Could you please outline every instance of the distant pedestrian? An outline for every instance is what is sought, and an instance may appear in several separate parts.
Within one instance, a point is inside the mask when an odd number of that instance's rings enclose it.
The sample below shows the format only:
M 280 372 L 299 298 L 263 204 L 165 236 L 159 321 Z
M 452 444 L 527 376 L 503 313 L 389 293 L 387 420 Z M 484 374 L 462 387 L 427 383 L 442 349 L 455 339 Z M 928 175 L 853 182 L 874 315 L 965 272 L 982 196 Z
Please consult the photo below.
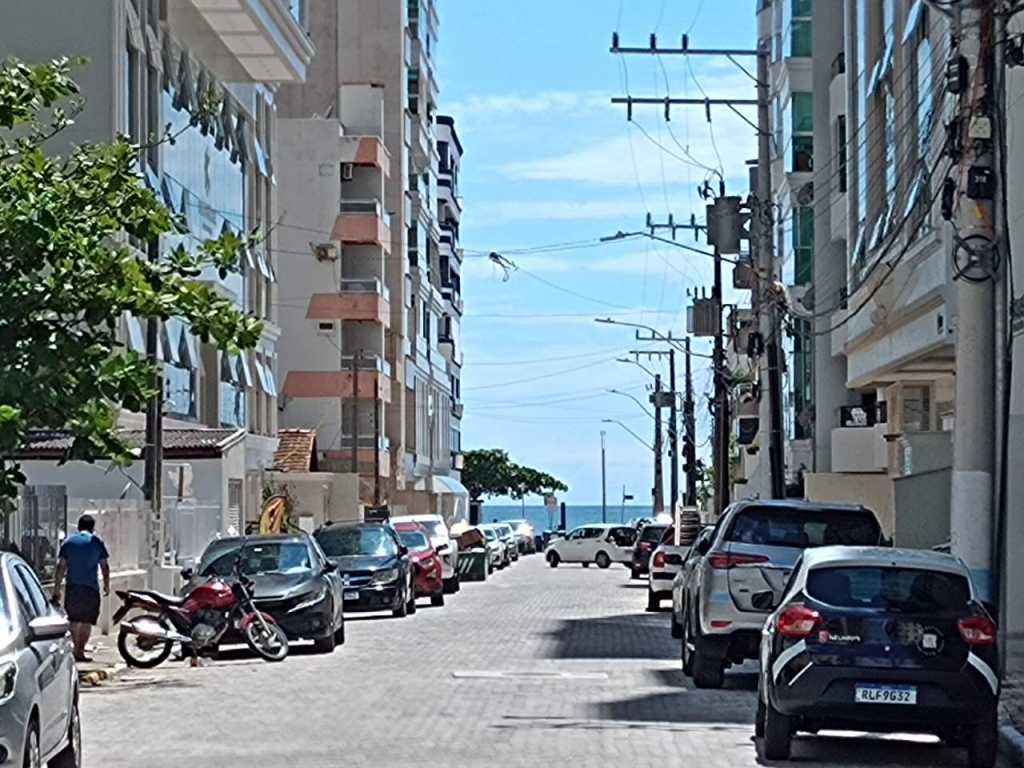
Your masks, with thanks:
M 97 571 L 101 571 L 103 578 L 103 596 L 109 595 L 110 585 L 109 555 L 104 543 L 94 532 L 96 519 L 86 513 L 78 520 L 78 532 L 67 537 L 61 546 L 55 577 L 53 596 L 56 601 L 60 601 L 62 584 L 66 576 L 67 584 L 64 596 L 64 607 L 70 621 L 75 659 L 80 662 L 91 661 L 84 653 L 92 630 L 98 619 L 101 599 Z

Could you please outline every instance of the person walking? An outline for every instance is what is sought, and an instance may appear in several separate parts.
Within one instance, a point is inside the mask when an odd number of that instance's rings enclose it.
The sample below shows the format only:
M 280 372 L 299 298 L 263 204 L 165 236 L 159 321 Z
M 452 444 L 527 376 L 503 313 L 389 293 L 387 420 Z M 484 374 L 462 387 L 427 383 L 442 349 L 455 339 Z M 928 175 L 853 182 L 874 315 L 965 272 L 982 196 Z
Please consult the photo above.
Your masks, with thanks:
M 53 598 L 59 603 L 61 596 L 61 588 L 66 576 L 67 585 L 64 591 L 64 608 L 70 621 L 75 660 L 81 662 L 91 661 L 85 654 L 87 642 L 98 619 L 101 599 L 97 571 L 103 574 L 103 596 L 109 595 L 110 585 L 109 555 L 104 543 L 95 533 L 95 518 L 85 513 L 78 521 L 78 532 L 67 537 L 61 545 L 54 583 Z

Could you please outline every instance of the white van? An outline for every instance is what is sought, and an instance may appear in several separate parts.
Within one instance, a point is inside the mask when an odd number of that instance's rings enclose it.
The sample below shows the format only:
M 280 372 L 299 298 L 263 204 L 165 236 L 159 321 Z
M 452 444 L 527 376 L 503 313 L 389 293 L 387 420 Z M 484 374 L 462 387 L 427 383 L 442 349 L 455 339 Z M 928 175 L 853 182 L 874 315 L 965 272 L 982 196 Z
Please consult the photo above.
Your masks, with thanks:
M 634 527 L 618 524 L 592 524 L 574 528 L 563 538 L 555 539 L 550 542 L 546 550 L 546 558 L 552 569 L 562 563 L 581 563 L 585 568 L 592 562 L 603 568 L 608 568 L 613 562 L 627 564 L 631 562 L 637 532 Z

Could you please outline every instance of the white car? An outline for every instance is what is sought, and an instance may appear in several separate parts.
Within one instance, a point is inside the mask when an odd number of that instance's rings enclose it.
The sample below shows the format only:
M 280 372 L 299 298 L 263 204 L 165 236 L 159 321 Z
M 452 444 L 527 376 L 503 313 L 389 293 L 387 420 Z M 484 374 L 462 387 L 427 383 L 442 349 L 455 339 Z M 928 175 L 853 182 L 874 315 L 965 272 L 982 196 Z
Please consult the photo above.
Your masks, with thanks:
M 608 568 L 613 562 L 627 564 L 631 562 L 636 535 L 636 530 L 630 526 L 607 524 L 590 524 L 573 529 L 563 538 L 551 540 L 545 553 L 547 561 L 552 568 L 556 567 L 561 563 L 581 563 L 585 568 L 592 562 L 603 568 Z
M 691 548 L 691 542 L 674 545 L 674 532 L 671 526 L 663 534 L 661 542 L 656 548 L 651 556 L 649 568 L 648 611 L 659 611 L 662 599 L 672 598 L 673 582 L 677 574 L 681 572 Z
M 396 516 L 389 518 L 389 523 L 413 522 L 418 523 L 426 529 L 432 545 L 438 553 L 442 561 L 442 574 L 444 585 L 444 592 L 449 595 L 460 590 L 460 580 L 458 574 L 458 548 L 457 541 L 451 538 L 448 527 L 441 515 L 431 514 L 417 514 L 413 515 Z

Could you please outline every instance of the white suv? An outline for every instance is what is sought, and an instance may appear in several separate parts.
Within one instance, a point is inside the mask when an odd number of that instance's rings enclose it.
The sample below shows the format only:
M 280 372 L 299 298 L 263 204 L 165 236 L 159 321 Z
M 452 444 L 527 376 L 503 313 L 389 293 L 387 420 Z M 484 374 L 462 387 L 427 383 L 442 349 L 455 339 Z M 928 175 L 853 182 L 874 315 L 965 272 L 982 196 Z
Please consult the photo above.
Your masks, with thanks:
M 442 560 L 442 574 L 445 594 L 450 594 L 460 591 L 460 581 L 458 573 L 458 548 L 457 541 L 450 536 L 449 530 L 444 520 L 440 515 L 432 514 L 415 514 L 417 515 L 394 516 L 388 519 L 390 523 L 414 522 L 419 524 L 426 529 L 431 543 Z
M 609 567 L 613 562 L 627 564 L 631 562 L 636 535 L 636 530 L 630 526 L 606 524 L 592 524 L 573 529 L 563 538 L 552 540 L 546 549 L 546 559 L 551 567 L 557 567 L 561 562 L 572 563 L 581 563 L 585 568 L 592 562 L 603 568 Z

